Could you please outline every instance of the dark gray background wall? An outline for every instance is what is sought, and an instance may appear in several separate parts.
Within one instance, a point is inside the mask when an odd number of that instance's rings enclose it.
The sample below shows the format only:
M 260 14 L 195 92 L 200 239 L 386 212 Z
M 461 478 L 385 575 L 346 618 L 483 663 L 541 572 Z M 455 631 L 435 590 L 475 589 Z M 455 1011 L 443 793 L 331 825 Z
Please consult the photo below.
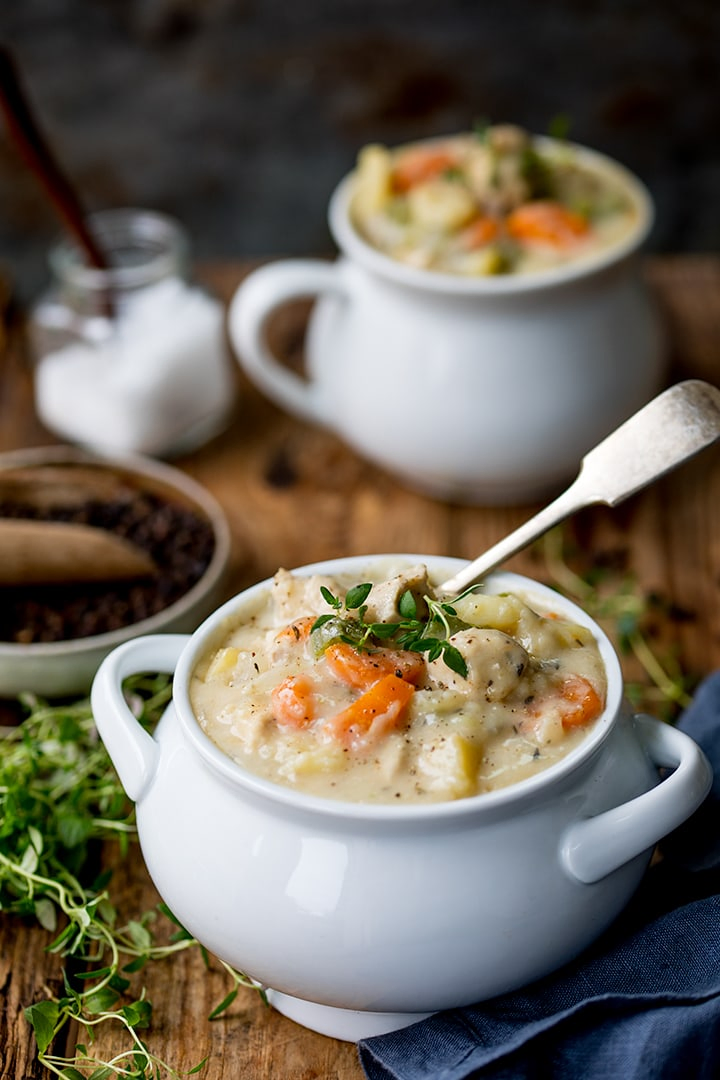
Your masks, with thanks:
M 654 251 L 720 251 L 720 4 L 712 0 L 499 0 L 177 0 L 0 0 L 0 38 L 14 49 L 44 127 L 90 209 L 126 205 L 152 207 L 177 215 L 189 228 L 197 257 L 332 252 L 324 208 L 335 182 L 352 165 L 357 149 L 368 140 L 393 142 L 466 128 L 479 118 L 520 123 L 542 133 L 559 113 L 570 117 L 570 136 L 619 158 L 645 180 L 657 201 L 658 218 L 649 246 Z M 0 128 L 0 259 L 24 297 L 33 296 L 45 279 L 44 255 L 56 232 L 56 221 L 4 132 Z

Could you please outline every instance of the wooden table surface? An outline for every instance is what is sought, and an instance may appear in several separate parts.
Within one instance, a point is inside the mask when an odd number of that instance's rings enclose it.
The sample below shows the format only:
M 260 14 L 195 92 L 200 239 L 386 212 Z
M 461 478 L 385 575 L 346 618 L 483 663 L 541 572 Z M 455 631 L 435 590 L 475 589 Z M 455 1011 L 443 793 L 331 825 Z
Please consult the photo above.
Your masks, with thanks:
M 346 554 L 410 550 L 473 557 L 529 516 L 535 507 L 484 508 L 446 505 L 401 488 L 392 478 L 359 459 L 334 437 L 281 414 L 238 376 L 240 395 L 234 420 L 223 436 L 177 464 L 212 491 L 226 511 L 234 537 L 231 592 L 273 573 L 275 569 Z M 673 653 L 682 670 L 695 680 L 720 666 L 720 445 L 614 511 L 602 507 L 585 511 L 569 526 L 575 569 L 584 570 L 597 563 L 623 567 L 642 591 L 665 600 L 653 631 L 659 646 Z M 307 1031 L 264 1007 L 253 991 L 243 991 L 226 1016 L 209 1024 L 207 1015 L 229 990 L 226 976 L 216 967 L 206 970 L 196 950 L 150 966 L 142 973 L 155 1013 L 147 1039 L 155 1053 L 182 1071 L 209 1057 L 201 1076 L 207 1079 L 277 1077 L 286 1080 L 355 1080 L 363 1075 L 354 1047 Z M 672 381 L 697 376 L 720 385 L 720 256 L 681 256 L 649 258 L 644 269 L 664 311 L 672 345 Z M 35 1061 L 34 1040 L 22 1014 L 23 1007 L 41 998 L 47 985 L 59 991 L 60 961 L 42 952 L 48 940 L 43 931 L 0 916 L 0 1075 L 3 1079 L 47 1076 Z M 0 338 L 0 451 L 55 442 L 35 418 L 22 332 L 16 327 L 5 346 Z M 158 900 L 137 852 L 120 864 L 113 880 L 113 898 L 126 920 L 152 907 Z M 273 327 L 277 348 L 290 358 L 300 356 L 307 308 L 295 303 L 280 316 Z M 225 262 L 199 267 L 199 276 L 227 300 L 248 267 Z M 515 557 L 507 566 L 535 576 L 547 576 L 544 561 L 535 549 Z M 113 1036 L 104 1035 L 98 1048 L 113 1052 Z M 638 677 L 636 661 L 624 658 L 632 678 Z M 68 1048 L 72 1052 L 75 1032 L 69 1033 Z

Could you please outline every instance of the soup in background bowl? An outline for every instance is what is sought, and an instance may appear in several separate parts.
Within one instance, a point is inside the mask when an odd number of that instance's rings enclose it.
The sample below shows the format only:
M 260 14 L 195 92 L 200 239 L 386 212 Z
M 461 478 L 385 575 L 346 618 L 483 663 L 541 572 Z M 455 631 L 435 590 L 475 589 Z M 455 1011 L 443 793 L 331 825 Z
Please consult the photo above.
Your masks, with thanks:
M 340 254 L 338 260 L 279 259 L 255 270 L 241 283 L 230 304 L 228 328 L 239 361 L 249 378 L 274 402 L 300 418 L 332 430 L 361 455 L 421 492 L 460 503 L 509 504 L 544 499 L 576 475 L 582 456 L 661 389 L 667 361 L 664 329 L 636 258 L 654 222 L 652 198 L 642 182 L 617 163 L 589 149 L 552 140 L 534 140 L 501 156 L 469 134 L 393 150 L 372 146 L 332 193 L 327 217 Z M 316 299 L 308 323 L 303 374 L 284 364 L 268 344 L 267 325 L 282 304 L 299 297 Z M 399 163 L 411 153 L 432 164 L 440 153 L 444 171 L 397 191 Z M 471 163 L 479 156 L 487 173 L 487 155 L 510 166 L 495 183 Z M 470 177 L 481 193 L 471 194 Z
M 374 248 L 411 267 L 469 277 L 510 274 L 535 274 L 571 265 L 579 266 L 635 239 L 638 230 L 647 227 L 647 211 L 630 177 L 604 158 L 588 156 L 568 142 L 534 137 L 515 125 L 497 125 L 477 131 L 392 148 L 370 143 L 360 151 L 353 181 L 350 209 L 353 225 Z
M 351 1041 L 404 1026 L 438 1010 L 466 1005 L 520 986 L 572 959 L 610 924 L 636 889 L 658 839 L 681 823 L 703 800 L 711 780 L 708 762 L 688 736 L 652 718 L 633 716 L 624 705 L 619 661 L 603 631 L 581 610 L 551 590 L 513 573 L 490 574 L 477 596 L 495 603 L 510 594 L 541 618 L 551 614 L 581 642 L 569 654 L 601 658 L 581 670 L 604 705 L 575 744 L 545 769 L 495 789 L 419 802 L 409 798 L 373 800 L 300 790 L 281 776 L 270 778 L 241 764 L 212 741 L 197 714 L 212 704 L 193 705 L 194 681 L 231 660 L 241 692 L 246 671 L 230 653 L 233 633 L 267 617 L 272 590 L 326 584 L 329 618 L 309 631 L 332 633 L 332 618 L 357 612 L 371 597 L 344 593 L 345 583 L 383 582 L 422 564 L 433 583 L 443 582 L 467 563 L 419 554 L 332 559 L 256 585 L 224 604 L 191 635 L 164 634 L 134 639 L 112 652 L 99 669 L 92 688 L 92 708 L 100 734 L 135 807 L 142 853 L 157 890 L 182 924 L 212 952 L 254 978 L 281 1012 L 315 1030 Z M 152 735 L 140 726 L 122 695 L 123 680 L 137 671 L 174 671 L 173 700 Z M 391 737 L 413 723 L 410 712 L 373 731 L 373 713 L 354 709 L 352 723 L 333 724 L 344 751 L 361 753 L 362 740 Z M 443 656 L 443 687 L 455 692 L 454 680 L 466 678 L 457 656 L 441 648 L 441 655 L 420 654 L 429 667 Z M 533 637 L 519 641 L 507 632 L 516 669 L 498 668 L 518 689 L 519 665 L 533 654 Z M 303 634 L 293 600 L 283 632 Z M 276 746 L 262 732 L 253 753 L 273 757 Z M 304 727 L 291 699 L 290 745 Z M 389 677 L 408 682 L 412 670 L 397 661 Z M 552 700 L 560 667 L 538 689 Z M 498 704 L 484 668 L 484 703 Z M 407 597 L 400 612 L 406 622 L 414 619 Z M 375 625 L 377 612 L 367 606 L 362 621 Z M 350 709 L 364 691 L 349 687 Z M 547 663 L 538 637 L 535 664 Z M 443 726 L 428 712 L 420 724 Z M 473 659 L 466 654 L 467 673 L 474 679 Z M 275 674 L 288 677 L 283 661 Z M 339 715 L 333 699 L 329 720 Z M 513 689 L 499 698 L 509 704 Z M 313 687 L 324 702 L 323 685 Z

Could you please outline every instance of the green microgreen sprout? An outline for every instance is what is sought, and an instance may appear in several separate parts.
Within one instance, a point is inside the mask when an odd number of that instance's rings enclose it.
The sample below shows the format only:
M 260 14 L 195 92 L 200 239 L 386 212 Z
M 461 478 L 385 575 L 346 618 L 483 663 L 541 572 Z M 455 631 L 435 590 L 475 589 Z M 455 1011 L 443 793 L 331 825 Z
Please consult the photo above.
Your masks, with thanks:
M 634 577 L 623 571 L 594 566 L 580 574 L 571 569 L 567 528 L 560 526 L 547 533 L 540 543 L 546 569 L 555 588 L 577 603 L 604 627 L 616 646 L 621 657 L 632 656 L 639 664 L 644 676 L 642 680 L 626 680 L 625 692 L 633 707 L 660 710 L 668 721 L 675 719 L 680 709 L 688 707 L 692 699 L 690 691 L 696 680 L 682 671 L 672 655 L 660 655 L 650 643 L 649 623 L 653 614 L 662 613 L 662 603 L 659 597 L 643 592 Z
M 35 919 L 42 928 L 55 935 L 46 950 L 65 959 L 62 992 L 29 1005 L 24 1011 L 37 1043 L 39 1062 L 55 1075 L 72 1080 L 117 1076 L 132 1078 L 187 1075 L 201 1070 L 204 1061 L 182 1074 L 155 1056 L 140 1033 L 150 1026 L 153 1007 L 143 991 L 133 996 L 131 977 L 148 963 L 200 946 L 163 904 L 122 925 L 110 894 L 110 873 L 96 873 L 98 844 L 115 839 L 123 856 L 136 836 L 134 813 L 96 730 L 88 701 L 51 706 L 29 694 L 20 699 L 28 714 L 21 724 L 4 730 L 0 742 L 0 909 L 4 914 Z M 170 699 L 170 679 L 138 676 L 126 683 L 126 695 L 141 724 L 151 729 Z M 98 1027 L 111 1022 L 124 1030 L 127 1046 L 108 1061 L 100 1061 L 88 1048 Z M 52 1052 L 54 1042 L 73 1022 L 87 1035 L 87 1042 L 78 1042 L 71 1057 Z M 230 1005 L 240 986 L 257 986 L 250 978 L 222 963 L 234 987 L 211 1015 L 216 1017 Z M 175 927 L 166 943 L 160 943 L 156 933 L 165 918 Z

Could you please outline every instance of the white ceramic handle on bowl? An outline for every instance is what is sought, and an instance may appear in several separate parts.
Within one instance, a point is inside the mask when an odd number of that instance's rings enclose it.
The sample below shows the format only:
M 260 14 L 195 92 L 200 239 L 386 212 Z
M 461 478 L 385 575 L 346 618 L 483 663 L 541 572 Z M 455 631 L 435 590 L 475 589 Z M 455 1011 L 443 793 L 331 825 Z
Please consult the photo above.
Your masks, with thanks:
M 700 805 L 709 791 L 712 781 L 711 768 L 702 750 L 683 732 L 649 716 L 639 715 L 635 717 L 640 738 L 655 766 L 675 769 L 671 775 L 649 791 L 619 806 L 570 826 L 562 838 L 561 860 L 566 870 L 579 881 L 587 884 L 594 883 L 646 851 L 684 822 Z
M 155 774 L 159 751 L 155 740 L 143 728 L 129 707 L 123 693 L 122 684 L 127 677 L 144 672 L 174 673 L 179 657 L 190 639 L 190 635 L 170 634 L 143 636 L 129 641 L 115 649 L 101 664 L 94 679 L 91 694 L 91 706 L 96 725 L 125 791 L 133 801 L 138 801 Z
M 327 292 L 346 297 L 347 293 L 341 281 L 341 268 L 339 264 L 315 260 L 291 259 L 269 264 L 252 272 L 238 288 L 230 304 L 228 314 L 228 330 L 239 359 L 247 374 L 266 395 L 277 404 L 299 417 L 313 423 L 326 424 L 327 420 L 316 383 L 302 378 L 282 365 L 267 346 L 264 331 L 270 315 L 283 303 L 297 299 L 307 299 Z

